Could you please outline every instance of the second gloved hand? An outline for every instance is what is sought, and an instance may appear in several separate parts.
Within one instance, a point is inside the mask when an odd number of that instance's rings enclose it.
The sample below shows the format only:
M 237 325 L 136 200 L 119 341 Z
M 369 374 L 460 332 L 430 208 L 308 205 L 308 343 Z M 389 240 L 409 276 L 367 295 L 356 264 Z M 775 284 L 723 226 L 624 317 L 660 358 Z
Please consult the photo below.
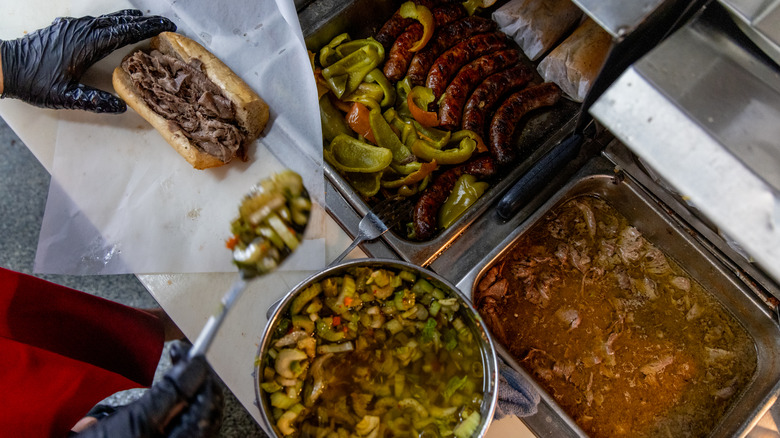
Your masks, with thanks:
M 199 356 L 191 360 L 187 359 L 187 349 L 177 342 L 171 345 L 172 367 L 161 380 L 153 385 L 139 400 L 119 409 L 113 414 L 78 434 L 78 438 L 147 438 L 160 437 L 183 438 L 205 438 L 215 436 L 220 428 L 224 403 L 222 391 L 203 356 Z
M 108 92 L 83 85 L 79 82 L 82 75 L 90 66 L 118 48 L 144 40 L 165 31 L 174 31 L 177 27 L 167 18 L 156 16 L 143 16 L 140 10 L 125 10 L 114 13 L 93 17 L 74 18 L 70 17 L 58 18 L 50 26 L 36 31 L 16 40 L 0 41 L 0 51 L 3 81 L 2 97 L 16 98 L 37 106 L 58 109 L 79 109 L 97 112 L 118 113 L 126 110 L 125 103 Z

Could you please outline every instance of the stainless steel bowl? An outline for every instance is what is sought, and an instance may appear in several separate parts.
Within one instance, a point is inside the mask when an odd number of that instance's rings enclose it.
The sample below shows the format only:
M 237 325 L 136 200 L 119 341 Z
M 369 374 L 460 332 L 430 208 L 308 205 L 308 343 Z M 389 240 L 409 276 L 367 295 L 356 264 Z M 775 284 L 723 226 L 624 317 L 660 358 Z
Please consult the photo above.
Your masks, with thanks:
M 324 270 L 303 281 L 285 296 L 276 310 L 270 317 L 262 336 L 255 362 L 255 369 L 254 373 L 256 400 L 266 430 L 277 437 L 283 437 L 274 424 L 269 401 L 259 388 L 262 371 L 263 359 L 270 346 L 274 331 L 295 297 L 312 284 L 329 277 L 342 275 L 351 267 L 363 267 L 405 270 L 413 272 L 419 277 L 423 277 L 444 291 L 457 298 L 460 304 L 459 311 L 479 342 L 484 370 L 483 387 L 483 401 L 480 414 L 482 418 L 475 436 L 484 437 L 491 422 L 496 408 L 498 392 L 498 369 L 496 353 L 493 342 L 482 319 L 466 296 L 451 283 L 435 273 L 408 262 L 388 259 L 362 259 L 342 263 Z

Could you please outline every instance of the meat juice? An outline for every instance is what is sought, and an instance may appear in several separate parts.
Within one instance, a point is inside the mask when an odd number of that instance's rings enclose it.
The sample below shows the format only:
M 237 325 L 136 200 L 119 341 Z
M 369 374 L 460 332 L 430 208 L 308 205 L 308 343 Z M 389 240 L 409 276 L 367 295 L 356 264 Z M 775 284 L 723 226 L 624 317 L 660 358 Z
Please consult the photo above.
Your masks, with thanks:
M 708 436 L 754 375 L 757 361 L 755 343 L 748 333 L 719 302 L 675 262 L 650 243 L 619 213 L 600 198 L 585 196 L 571 200 L 552 211 L 520 237 L 506 256 L 496 262 L 480 281 L 474 300 L 496 340 L 504 346 L 585 432 L 594 437 Z

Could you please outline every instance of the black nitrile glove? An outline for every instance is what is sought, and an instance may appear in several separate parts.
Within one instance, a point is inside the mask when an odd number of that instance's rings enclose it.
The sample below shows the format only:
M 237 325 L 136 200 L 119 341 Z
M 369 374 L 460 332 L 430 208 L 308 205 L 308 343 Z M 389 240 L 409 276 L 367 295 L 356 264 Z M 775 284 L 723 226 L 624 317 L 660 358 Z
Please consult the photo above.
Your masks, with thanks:
M 187 438 L 204 438 L 216 436 L 221 425 L 224 400 L 222 391 L 210 370 L 203 355 L 190 360 L 186 359 L 189 346 L 176 342 L 171 347 L 172 367 L 162 380 L 153 385 L 140 399 L 125 406 L 78 434 L 78 438 L 154 438 L 158 437 Z
M 16 98 L 37 106 L 58 109 L 79 109 L 97 112 L 119 113 L 126 111 L 126 103 L 107 92 L 83 85 L 79 81 L 83 73 L 92 65 L 118 48 L 144 40 L 165 31 L 174 31 L 177 27 L 167 18 L 156 16 L 142 16 L 141 10 L 124 10 L 96 17 L 89 16 L 78 18 L 66 17 L 58 18 L 48 27 L 36 31 L 16 40 L 0 41 L 0 53 L 2 65 L 3 87 L 2 97 Z

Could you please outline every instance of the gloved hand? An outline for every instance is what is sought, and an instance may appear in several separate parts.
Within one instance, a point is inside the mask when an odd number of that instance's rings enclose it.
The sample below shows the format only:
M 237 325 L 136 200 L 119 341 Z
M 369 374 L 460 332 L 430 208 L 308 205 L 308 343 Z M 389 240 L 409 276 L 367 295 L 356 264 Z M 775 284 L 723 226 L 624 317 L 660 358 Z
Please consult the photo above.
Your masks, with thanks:
M 79 18 L 65 17 L 55 19 L 51 26 L 36 31 L 16 40 L 0 41 L 0 57 L 3 81 L 2 97 L 16 98 L 37 106 L 58 109 L 79 109 L 97 112 L 119 113 L 126 111 L 126 103 L 107 92 L 83 85 L 79 81 L 83 73 L 92 65 L 118 48 L 147 39 L 164 31 L 174 31 L 177 27 L 167 18 L 156 16 L 143 17 L 141 10 L 125 10 L 96 17 L 87 16 Z
M 138 400 L 122 408 L 78 434 L 78 438 L 147 438 L 160 437 L 191 438 L 205 438 L 215 436 L 221 425 L 224 400 L 222 391 L 203 356 L 188 360 L 187 353 L 189 346 L 185 347 L 179 341 L 171 345 L 172 368 Z

